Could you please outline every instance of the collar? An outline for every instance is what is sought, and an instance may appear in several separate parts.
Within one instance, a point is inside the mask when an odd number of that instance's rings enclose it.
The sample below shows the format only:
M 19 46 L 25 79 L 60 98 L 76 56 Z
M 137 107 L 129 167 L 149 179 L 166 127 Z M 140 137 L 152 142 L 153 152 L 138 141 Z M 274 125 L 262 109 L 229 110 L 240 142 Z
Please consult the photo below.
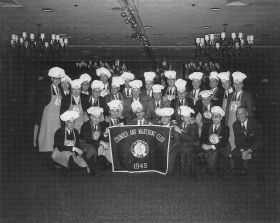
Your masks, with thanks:
M 244 125 L 247 130 L 247 127 L 248 117 L 245 122 L 241 123 L 242 127 Z
M 217 88 L 218 87 L 216 87 L 213 89 L 211 89 L 213 93 Z
M 140 101 L 140 97 L 137 98 L 137 99 L 133 97 L 133 101 L 138 100 L 136 101 Z
M 77 97 L 72 94 L 72 95 L 75 100 L 79 100 L 80 99 L 80 95 L 78 96 Z
M 170 123 L 166 124 L 168 125 L 162 125 L 168 127 L 170 126 Z
M 83 94 L 85 94 L 89 95 L 89 92 L 88 91 L 84 92 L 86 91 L 82 91 Z
M 229 89 L 225 91 L 229 91 L 227 92 L 232 93 L 234 91 L 232 87 Z
M 144 118 L 141 120 L 137 120 L 138 125 L 140 122 L 141 121 L 143 125 L 144 123 L 145 118 L 144 120 Z

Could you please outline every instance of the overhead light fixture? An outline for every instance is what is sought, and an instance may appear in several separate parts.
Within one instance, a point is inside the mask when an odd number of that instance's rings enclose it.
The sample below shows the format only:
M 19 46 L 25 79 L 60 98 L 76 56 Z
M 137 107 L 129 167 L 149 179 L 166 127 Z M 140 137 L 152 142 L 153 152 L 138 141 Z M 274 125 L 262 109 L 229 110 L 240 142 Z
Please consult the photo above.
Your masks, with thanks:
M 235 33 L 231 33 L 231 37 L 229 38 L 226 37 L 226 28 L 228 24 L 224 24 L 224 31 L 220 35 L 220 39 L 216 41 L 214 34 L 207 35 L 203 38 L 196 38 L 196 52 L 197 58 L 206 60 L 217 61 L 221 61 L 244 60 L 248 60 L 250 56 L 250 51 L 254 41 L 254 36 L 249 34 L 245 40 L 243 38 L 243 33 L 238 33 L 238 35 Z
M 37 24 L 38 30 L 38 35 L 36 39 L 35 36 L 32 32 L 28 38 L 26 32 L 22 32 L 21 36 L 14 34 L 12 34 L 10 44 L 11 42 L 12 52 L 14 56 L 21 56 L 35 58 L 60 58 L 64 56 L 65 54 L 65 50 L 66 46 L 68 43 L 68 39 L 66 38 L 62 38 L 60 35 L 52 34 L 50 40 L 46 40 L 46 38 L 45 34 L 40 32 L 41 24 Z
M 145 29 L 152 29 L 152 26 L 144 26 Z
M 93 39 L 88 38 L 84 39 L 87 41 L 91 41 Z
M 42 11 L 47 12 L 53 12 L 54 10 L 50 8 L 42 8 Z
M 11 27 L 2 27 L 2 29 L 9 30 L 11 30 Z
M 201 28 L 206 29 L 212 28 L 209 26 L 204 26 Z
M 76 27 L 74 26 L 69 26 L 66 28 L 71 29 L 76 29 Z
M 120 7 L 113 7 L 112 10 L 115 11 L 122 11 L 122 8 Z
M 219 11 L 221 9 L 217 7 L 213 7 L 212 9 L 211 7 L 211 11 Z

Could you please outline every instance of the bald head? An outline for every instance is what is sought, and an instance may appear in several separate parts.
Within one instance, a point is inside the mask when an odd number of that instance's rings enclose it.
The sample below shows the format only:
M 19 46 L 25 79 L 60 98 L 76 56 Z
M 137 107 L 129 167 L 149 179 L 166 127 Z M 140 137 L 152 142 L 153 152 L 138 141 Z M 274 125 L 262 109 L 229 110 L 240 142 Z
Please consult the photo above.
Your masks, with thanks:
M 248 114 L 248 112 L 246 108 L 242 106 L 238 107 L 238 108 L 236 112 L 237 119 L 242 123 L 243 123 L 247 120 Z

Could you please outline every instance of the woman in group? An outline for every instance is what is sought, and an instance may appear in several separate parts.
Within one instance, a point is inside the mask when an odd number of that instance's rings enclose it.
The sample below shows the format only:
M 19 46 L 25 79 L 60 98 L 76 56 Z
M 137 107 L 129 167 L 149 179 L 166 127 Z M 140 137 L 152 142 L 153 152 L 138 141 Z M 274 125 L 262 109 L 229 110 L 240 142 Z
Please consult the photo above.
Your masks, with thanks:
M 54 136 L 54 144 L 53 148 L 54 148 L 52 155 L 53 160 L 61 165 L 62 177 L 68 177 L 69 170 L 78 169 L 76 168 L 82 167 L 87 168 L 87 173 L 90 174 L 94 173 L 94 170 L 89 168 L 86 161 L 82 158 L 83 152 L 80 148 L 79 141 L 79 135 L 78 130 L 74 128 L 75 124 L 75 120 L 79 119 L 79 113 L 76 111 L 68 111 L 64 112 L 59 118 L 66 123 L 61 128 L 57 130 Z M 88 163 L 92 166 L 94 163 Z M 92 160 L 87 159 L 91 162 Z
M 51 158 L 51 154 L 53 150 L 54 139 L 54 135 L 56 131 L 61 126 L 59 117 L 60 113 L 61 102 L 62 94 L 61 95 L 62 90 L 59 86 L 60 82 L 61 82 L 61 78 L 65 76 L 64 70 L 58 67 L 55 67 L 50 69 L 48 74 L 51 78 L 52 84 L 47 86 L 46 89 L 43 89 L 40 96 L 38 101 L 39 103 L 38 107 L 40 116 L 42 117 L 40 131 L 38 140 L 39 144 L 39 152 L 42 152 L 44 154 L 44 158 L 45 164 L 49 170 L 53 170 L 54 168 L 53 163 Z

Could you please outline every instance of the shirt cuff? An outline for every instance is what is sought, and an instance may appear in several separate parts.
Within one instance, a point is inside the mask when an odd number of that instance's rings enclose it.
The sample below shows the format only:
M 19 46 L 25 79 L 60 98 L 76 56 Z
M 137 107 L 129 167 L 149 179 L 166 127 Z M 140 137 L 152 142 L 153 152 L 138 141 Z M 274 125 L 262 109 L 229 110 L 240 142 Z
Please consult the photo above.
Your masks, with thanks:
M 213 145 L 211 146 L 213 150 L 217 150 L 216 149 L 215 145 Z

